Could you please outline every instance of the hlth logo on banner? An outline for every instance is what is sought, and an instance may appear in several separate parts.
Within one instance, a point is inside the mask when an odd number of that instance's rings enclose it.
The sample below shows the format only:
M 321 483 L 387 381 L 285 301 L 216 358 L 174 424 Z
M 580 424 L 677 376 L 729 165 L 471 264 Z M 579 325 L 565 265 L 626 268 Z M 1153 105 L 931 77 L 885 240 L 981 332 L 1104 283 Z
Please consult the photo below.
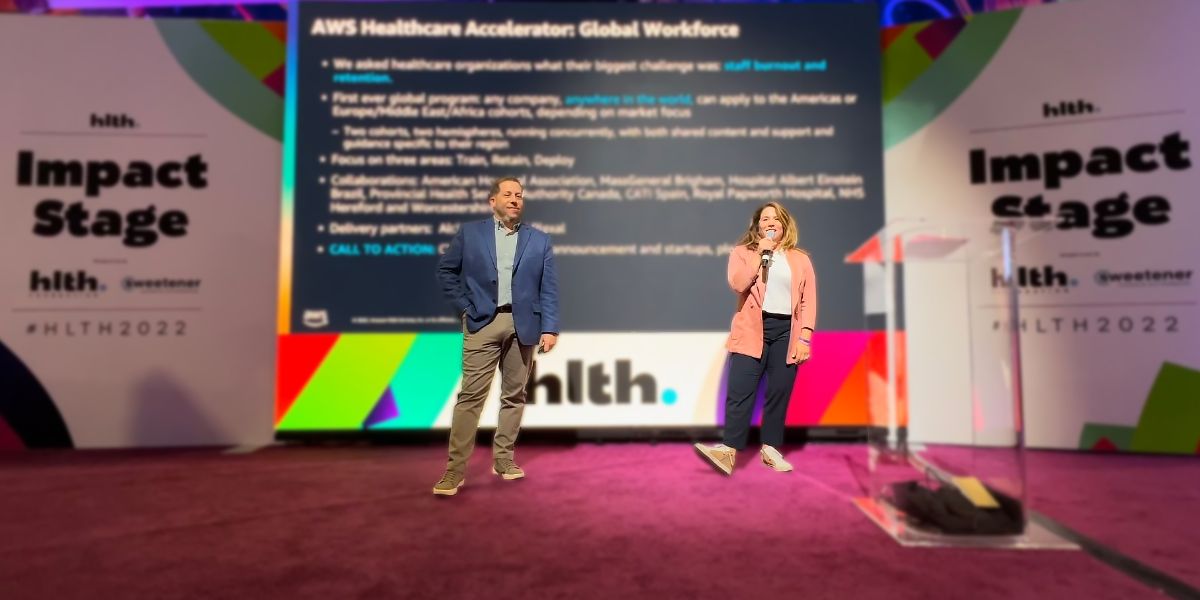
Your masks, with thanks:
M 573 404 L 583 404 L 585 393 L 588 402 L 597 405 L 630 404 L 633 390 L 638 390 L 640 404 L 654 404 L 661 402 L 669 406 L 677 401 L 677 392 L 672 389 L 664 389 L 660 399 L 656 378 L 644 372 L 633 377 L 630 360 L 615 360 L 615 382 L 603 363 L 589 365 L 584 376 L 584 363 L 580 360 L 568 360 L 565 383 L 557 374 L 537 375 L 537 362 L 533 365 L 527 388 L 527 403 L 537 403 L 539 398 L 547 404 L 562 404 L 564 400 L 564 389 L 566 402 Z
M 105 286 L 84 270 L 81 269 L 75 272 L 67 272 L 56 270 L 48 274 L 43 274 L 37 270 L 32 271 L 30 277 L 30 291 L 34 293 L 63 292 L 97 292 L 105 290 Z
M 1018 267 L 1014 274 L 1016 285 L 1022 289 L 1067 289 L 1078 285 L 1078 281 L 1070 277 L 1064 272 L 1056 270 L 1053 266 L 1048 265 L 1041 267 Z M 1005 282 L 1003 273 L 998 269 L 992 268 L 992 283 L 995 288 L 1003 287 Z

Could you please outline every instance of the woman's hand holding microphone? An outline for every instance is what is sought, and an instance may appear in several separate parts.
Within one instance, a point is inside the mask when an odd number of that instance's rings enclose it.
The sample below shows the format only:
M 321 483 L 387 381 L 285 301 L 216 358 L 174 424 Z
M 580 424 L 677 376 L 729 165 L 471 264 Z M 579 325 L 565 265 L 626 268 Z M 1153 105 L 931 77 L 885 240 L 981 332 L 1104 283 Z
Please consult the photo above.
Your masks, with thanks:
M 764 269 L 768 268 L 770 263 L 770 254 L 774 251 L 778 244 L 773 239 L 777 233 L 773 230 L 767 230 L 764 237 L 760 238 L 758 242 L 758 248 L 760 252 L 760 266 Z

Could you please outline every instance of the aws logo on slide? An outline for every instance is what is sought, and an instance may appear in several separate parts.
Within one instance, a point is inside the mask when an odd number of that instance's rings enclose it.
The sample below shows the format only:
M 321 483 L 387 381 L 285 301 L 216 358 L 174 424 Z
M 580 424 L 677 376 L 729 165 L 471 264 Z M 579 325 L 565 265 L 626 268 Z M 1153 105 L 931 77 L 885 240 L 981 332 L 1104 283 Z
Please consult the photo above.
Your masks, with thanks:
M 330 322 L 328 310 L 324 309 L 304 309 L 302 316 L 302 322 L 306 327 L 314 329 L 322 328 L 328 326 Z
M 534 362 L 527 387 L 527 402 L 533 404 L 559 405 L 563 404 L 622 405 L 639 404 L 644 405 L 653 404 L 674 405 L 678 399 L 678 394 L 674 389 L 666 388 L 660 392 L 657 380 L 648 373 L 634 374 L 631 360 L 619 359 L 612 366 L 602 362 L 587 365 L 581 360 L 567 360 L 565 374 L 554 373 L 538 374 L 538 362 Z

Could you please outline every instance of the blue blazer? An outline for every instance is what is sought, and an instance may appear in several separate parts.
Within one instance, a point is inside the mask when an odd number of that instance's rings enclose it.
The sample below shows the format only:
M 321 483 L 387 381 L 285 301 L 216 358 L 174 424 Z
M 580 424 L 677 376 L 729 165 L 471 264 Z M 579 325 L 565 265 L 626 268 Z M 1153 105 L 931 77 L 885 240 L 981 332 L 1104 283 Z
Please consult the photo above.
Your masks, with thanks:
M 474 334 L 494 319 L 498 293 L 495 232 L 496 222 L 490 219 L 463 224 L 438 262 L 437 273 L 444 294 L 460 315 L 465 312 L 467 329 Z M 519 227 L 512 279 L 512 299 L 513 317 L 519 342 L 523 345 L 537 345 L 542 333 L 559 333 L 557 280 L 550 237 L 526 223 Z

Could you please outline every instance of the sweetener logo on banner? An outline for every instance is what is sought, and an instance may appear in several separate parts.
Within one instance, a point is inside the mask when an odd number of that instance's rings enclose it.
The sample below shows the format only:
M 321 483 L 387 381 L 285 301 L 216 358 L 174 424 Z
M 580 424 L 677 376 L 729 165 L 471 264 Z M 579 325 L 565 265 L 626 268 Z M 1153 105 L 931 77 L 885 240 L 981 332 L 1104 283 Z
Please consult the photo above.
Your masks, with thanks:
M 1193 269 L 1178 268 L 1174 269 L 1115 270 L 1101 269 L 1095 273 L 1095 282 L 1101 286 L 1134 287 L 1153 286 L 1176 286 L 1180 287 L 1191 286 Z

